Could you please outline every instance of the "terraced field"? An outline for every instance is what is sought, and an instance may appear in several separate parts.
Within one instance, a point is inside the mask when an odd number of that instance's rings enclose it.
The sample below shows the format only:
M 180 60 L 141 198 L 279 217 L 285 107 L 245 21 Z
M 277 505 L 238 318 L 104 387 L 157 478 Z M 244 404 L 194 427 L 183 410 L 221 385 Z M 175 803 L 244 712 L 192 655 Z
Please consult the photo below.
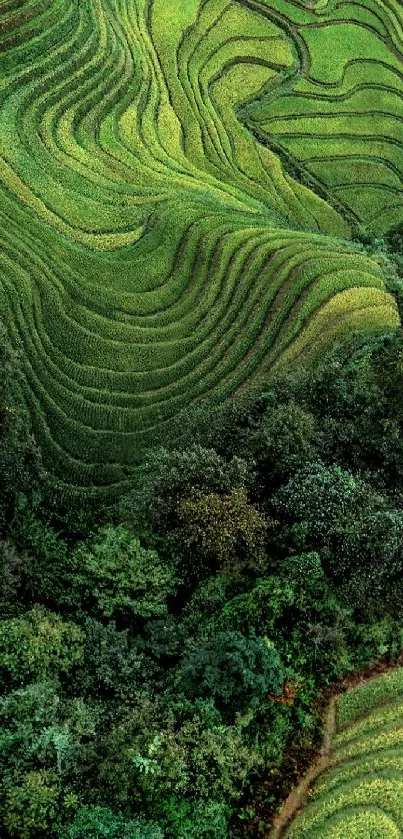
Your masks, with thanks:
M 336 723 L 330 767 L 319 778 L 313 788 L 309 805 L 292 824 L 286 835 L 290 839 L 367 839 L 397 839 L 403 833 L 403 670 L 399 669 L 391 674 L 367 682 L 345 694 L 338 702 Z
M 143 448 L 164 432 L 178 412 L 197 400 L 219 402 L 275 368 L 314 357 L 325 345 L 353 329 L 386 330 L 399 324 L 395 303 L 386 292 L 380 266 L 349 241 L 353 216 L 381 230 L 401 217 L 401 55 L 403 16 L 395 0 L 316 3 L 278 0 L 4 0 L 0 6 L 0 306 L 14 343 L 23 347 L 25 399 L 50 473 L 73 487 L 118 488 L 136 464 Z M 287 174 L 279 159 L 292 153 L 316 179 L 311 190 Z
M 287 84 L 276 85 L 272 95 L 245 107 L 244 116 L 256 136 L 269 142 L 272 148 L 281 152 L 290 165 L 308 175 L 321 193 L 351 219 L 362 222 L 377 235 L 381 235 L 392 225 L 401 220 L 403 211 L 403 63 L 403 14 L 401 0 L 329 0 L 324 2 L 298 3 L 291 0 L 267 0 L 293 41 L 297 61 Z

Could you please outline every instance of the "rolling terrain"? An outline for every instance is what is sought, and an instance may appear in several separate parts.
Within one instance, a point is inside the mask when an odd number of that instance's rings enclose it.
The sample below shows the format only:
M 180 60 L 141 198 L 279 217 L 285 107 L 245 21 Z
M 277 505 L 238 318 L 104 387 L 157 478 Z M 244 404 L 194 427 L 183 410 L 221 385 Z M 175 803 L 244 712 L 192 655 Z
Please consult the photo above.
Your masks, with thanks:
M 403 15 L 398 0 L 306 2 L 281 0 L 84 0 L 6 0 L 0 6 L 0 245 L 1 249 L 0 308 L 14 344 L 22 349 L 24 364 L 23 396 L 49 473 L 68 486 L 102 489 L 121 486 L 146 447 L 156 440 L 182 409 L 202 400 L 216 405 L 274 369 L 312 359 L 330 343 L 357 329 L 389 331 L 400 323 L 395 302 L 386 291 L 381 266 L 350 238 L 357 223 L 380 236 L 402 217 L 402 79 Z

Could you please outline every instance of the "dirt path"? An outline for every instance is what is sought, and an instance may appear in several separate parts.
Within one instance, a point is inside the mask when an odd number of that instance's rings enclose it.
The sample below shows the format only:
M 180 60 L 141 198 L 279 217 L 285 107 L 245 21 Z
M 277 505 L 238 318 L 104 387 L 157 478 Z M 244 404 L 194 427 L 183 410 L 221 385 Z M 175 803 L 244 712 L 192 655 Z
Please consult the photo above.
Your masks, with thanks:
M 334 695 L 329 704 L 324 721 L 324 727 L 323 740 L 319 755 L 311 767 L 295 789 L 290 794 L 283 805 L 281 811 L 274 822 L 271 830 L 266 839 L 282 839 L 285 835 L 286 830 L 298 811 L 305 806 L 311 786 L 320 774 L 330 765 L 331 757 L 331 746 L 336 723 L 336 708 L 338 695 Z

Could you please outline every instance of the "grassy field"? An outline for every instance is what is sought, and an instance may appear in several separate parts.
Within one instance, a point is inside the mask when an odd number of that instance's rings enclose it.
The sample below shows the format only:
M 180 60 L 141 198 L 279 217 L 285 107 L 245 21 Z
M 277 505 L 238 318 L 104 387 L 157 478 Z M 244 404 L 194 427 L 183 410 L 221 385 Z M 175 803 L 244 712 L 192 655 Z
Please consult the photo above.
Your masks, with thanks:
M 371 680 L 348 692 L 338 701 L 335 733 L 333 737 L 330 767 L 320 776 L 313 787 L 307 807 L 295 820 L 286 834 L 289 839 L 320 839 L 325 836 L 330 839 L 345 837 L 349 839 L 391 839 L 402 835 L 403 822 L 403 669 L 398 669 L 390 674 Z
M 380 267 L 349 240 L 353 215 L 378 231 L 386 228 L 402 215 L 401 183 L 402 87 L 401 63 L 402 17 L 398 2 L 317 3 L 316 8 L 287 0 L 66 0 L 6 0 L 0 7 L 0 248 L 0 307 L 14 344 L 22 348 L 24 372 L 23 392 L 49 473 L 73 487 L 120 488 L 138 460 L 144 447 L 161 437 L 179 411 L 200 400 L 216 404 L 277 368 L 312 358 L 327 345 L 354 329 L 391 330 L 400 322 L 393 299 L 386 293 Z M 279 149 L 297 159 L 325 190 L 329 201 L 291 177 L 280 164 Z

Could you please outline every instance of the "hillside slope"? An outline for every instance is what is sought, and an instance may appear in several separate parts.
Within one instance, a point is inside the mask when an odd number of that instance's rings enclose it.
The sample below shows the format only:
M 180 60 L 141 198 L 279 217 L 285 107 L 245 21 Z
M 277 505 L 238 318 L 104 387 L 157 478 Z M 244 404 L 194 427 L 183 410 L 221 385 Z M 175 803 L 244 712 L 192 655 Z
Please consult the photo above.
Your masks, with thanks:
M 0 8 L 0 244 L 3 254 L 0 279 L 0 308 L 14 343 L 23 345 L 25 372 L 24 396 L 49 471 L 73 486 L 119 486 L 142 452 L 184 407 L 202 399 L 216 404 L 275 367 L 305 359 L 353 329 L 394 329 L 399 321 L 394 301 L 385 291 L 381 268 L 348 239 L 356 219 L 384 229 L 400 217 L 401 56 L 403 18 L 397 2 L 318 3 L 316 11 L 304 3 L 281 0 L 190 0 L 180 5 L 174 0 L 7 0 Z M 312 180 L 312 189 L 295 180 L 282 166 L 277 152 L 302 162 Z M 329 46 L 337 33 L 344 50 L 329 59 Z M 340 183 L 340 165 L 347 161 L 349 183 Z M 381 91 L 383 99 L 375 110 L 366 104 Z

